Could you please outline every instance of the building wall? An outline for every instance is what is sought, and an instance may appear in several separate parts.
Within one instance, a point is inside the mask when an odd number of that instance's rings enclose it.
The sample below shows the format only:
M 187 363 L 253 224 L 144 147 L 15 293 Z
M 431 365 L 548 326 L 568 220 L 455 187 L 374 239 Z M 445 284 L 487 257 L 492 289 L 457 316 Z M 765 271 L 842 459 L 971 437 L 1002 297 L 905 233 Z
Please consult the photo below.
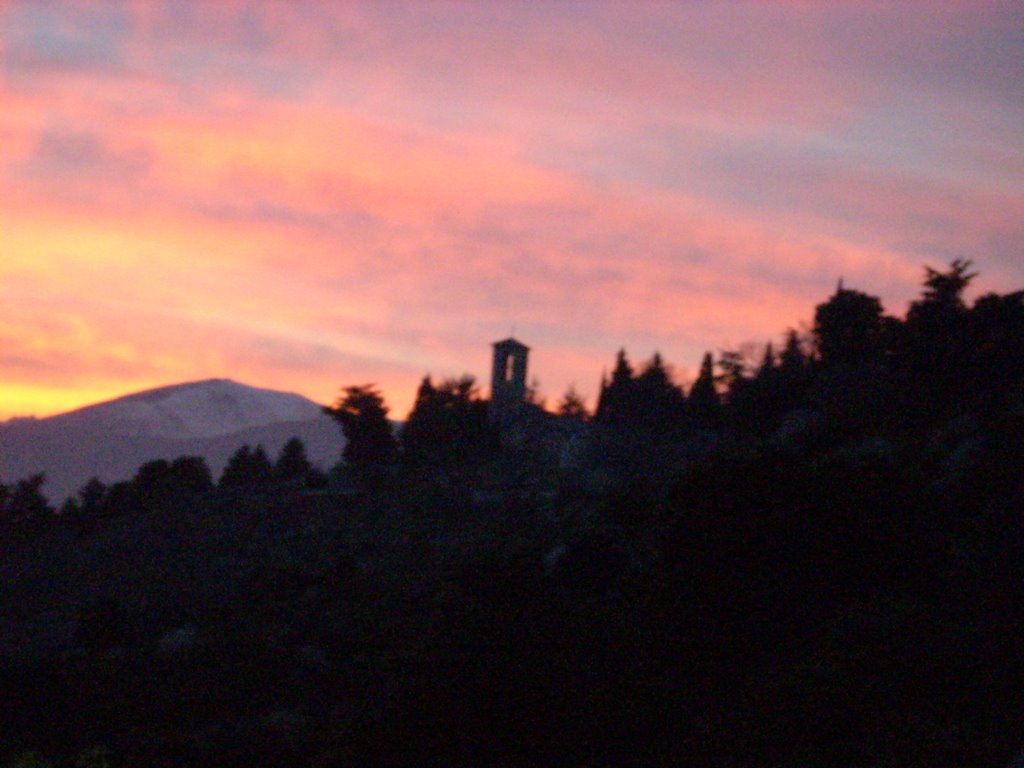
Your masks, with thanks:
M 515 340 L 509 339 L 494 344 L 491 384 L 490 416 L 493 422 L 505 423 L 514 418 L 525 402 L 528 348 Z

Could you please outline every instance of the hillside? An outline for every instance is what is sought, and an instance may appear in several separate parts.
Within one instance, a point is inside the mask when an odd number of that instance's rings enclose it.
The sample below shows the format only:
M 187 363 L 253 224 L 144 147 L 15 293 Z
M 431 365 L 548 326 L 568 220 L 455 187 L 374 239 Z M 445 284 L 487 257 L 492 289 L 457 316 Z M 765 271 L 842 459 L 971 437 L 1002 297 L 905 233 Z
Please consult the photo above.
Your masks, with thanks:
M 339 430 L 317 403 L 296 394 L 253 387 L 225 379 L 210 379 L 147 390 L 44 419 L 19 419 L 0 424 L 0 479 L 9 481 L 43 471 L 47 475 L 46 494 L 57 501 L 75 493 L 93 475 L 107 484 L 129 478 L 141 464 L 154 459 L 170 459 L 184 455 L 203 456 L 216 477 L 232 453 L 244 444 L 262 444 L 273 456 L 290 437 L 297 436 L 305 443 L 310 460 L 326 469 L 338 461 L 343 443 Z
M 493 421 L 472 380 L 423 381 L 403 430 L 394 436 L 381 397 L 372 387 L 346 387 L 337 407 L 348 440 L 344 467 L 324 478 L 301 461 L 236 460 L 217 484 L 199 461 L 152 462 L 114 488 L 92 483 L 78 501 L 52 509 L 29 478 L 0 491 L 0 766 L 64 768 L 193 765 L 239 768 L 462 765 L 729 766 L 1007 766 L 1022 752 L 1024 668 L 1019 639 L 1024 633 L 1024 291 L 962 301 L 969 265 L 955 261 L 948 272 L 927 271 L 924 295 L 900 318 L 885 316 L 876 297 L 843 287 L 815 308 L 811 339 L 791 333 L 778 356 L 770 346 L 756 368 L 729 352 L 706 356 L 697 380 L 684 392 L 658 355 L 637 370 L 621 349 L 592 415 L 562 406 L 558 415 L 527 407 L 507 429 Z

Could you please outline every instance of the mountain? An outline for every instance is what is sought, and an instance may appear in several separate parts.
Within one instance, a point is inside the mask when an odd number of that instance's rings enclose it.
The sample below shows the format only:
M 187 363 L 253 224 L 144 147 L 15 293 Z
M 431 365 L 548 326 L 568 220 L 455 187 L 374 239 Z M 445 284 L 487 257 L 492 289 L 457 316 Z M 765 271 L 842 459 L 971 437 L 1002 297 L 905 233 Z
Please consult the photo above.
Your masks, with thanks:
M 261 443 L 273 459 L 286 441 L 295 435 L 304 441 L 310 461 L 327 469 L 339 460 L 343 443 L 338 425 L 322 412 L 321 406 L 301 395 L 248 386 L 223 378 L 159 387 L 43 419 L 16 419 L 0 424 L 0 480 L 8 482 L 39 472 L 46 472 L 45 494 L 57 505 L 95 475 L 106 483 L 130 478 L 141 464 L 152 459 L 172 459 L 182 455 L 203 455 L 217 480 L 230 455 L 243 445 Z

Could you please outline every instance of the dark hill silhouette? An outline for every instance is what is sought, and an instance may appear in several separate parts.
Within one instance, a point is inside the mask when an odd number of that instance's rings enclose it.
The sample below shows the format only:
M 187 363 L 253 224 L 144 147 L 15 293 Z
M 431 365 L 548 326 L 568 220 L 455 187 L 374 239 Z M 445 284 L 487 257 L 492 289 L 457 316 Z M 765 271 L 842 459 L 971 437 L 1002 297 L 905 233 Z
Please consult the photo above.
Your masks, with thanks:
M 812 336 L 789 333 L 781 354 L 707 353 L 698 379 L 685 393 L 657 353 L 637 374 L 622 351 L 592 420 L 577 407 L 561 418 L 521 400 L 511 424 L 493 417 L 467 377 L 438 384 L 425 377 L 397 447 L 386 420 L 387 406 L 373 386 L 348 386 L 333 410 L 350 441 L 344 464 L 327 478 L 310 471 L 296 444 L 275 463 L 262 447 L 239 449 L 217 484 L 201 458 L 147 462 L 111 489 L 94 482 L 55 513 L 41 496 L 39 475 L 0 485 L 0 746 L 0 766 L 137 765 L 298 766 L 383 765 L 764 765 L 1006 766 L 1022 751 L 1024 673 L 1024 482 L 1024 292 L 962 300 L 971 265 L 957 260 L 947 271 L 926 270 L 925 293 L 902 319 L 885 315 L 877 298 L 842 287 L 816 308 Z M 139 424 L 175 431 L 194 428 L 227 446 L 242 438 L 216 429 L 244 415 L 247 405 L 222 396 L 236 384 L 209 382 L 122 401 L 119 440 L 139 440 Z

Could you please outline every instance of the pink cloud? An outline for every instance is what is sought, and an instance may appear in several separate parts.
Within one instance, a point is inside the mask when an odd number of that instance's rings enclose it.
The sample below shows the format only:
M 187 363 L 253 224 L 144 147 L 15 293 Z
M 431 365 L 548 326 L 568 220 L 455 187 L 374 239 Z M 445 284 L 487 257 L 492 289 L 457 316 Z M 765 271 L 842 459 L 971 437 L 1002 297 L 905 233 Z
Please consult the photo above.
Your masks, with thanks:
M 361 5 L 311 3 L 144 4 L 80 4 L 15 4 L 14 24 L 43 24 L 50 48 L 0 47 L 0 227 L 5 233 L 0 290 L 21 343 L 0 372 L 20 387 L 57 385 L 44 371 L 62 371 L 89 393 L 222 374 L 303 391 L 324 400 L 346 382 L 376 380 L 403 416 L 421 374 L 486 373 L 488 344 L 512 330 L 534 347 L 534 370 L 552 401 L 572 382 L 593 397 L 600 371 L 622 344 L 640 361 L 657 348 L 682 371 L 695 369 L 702 350 L 766 340 L 809 316 L 839 278 L 878 295 L 897 314 L 917 291 L 922 262 L 975 257 L 991 289 L 1013 289 L 1022 279 L 1019 109 L 996 76 L 954 55 L 971 40 L 994 42 L 984 55 L 1003 62 L 997 5 L 964 13 L 951 3 L 901 10 L 880 4 L 754 6 L 721 4 Z M 45 312 L 74 307 L 77 326 L 52 326 Z M 948 74 L 960 63 L 966 67 L 951 86 L 926 79 L 929 66 Z

